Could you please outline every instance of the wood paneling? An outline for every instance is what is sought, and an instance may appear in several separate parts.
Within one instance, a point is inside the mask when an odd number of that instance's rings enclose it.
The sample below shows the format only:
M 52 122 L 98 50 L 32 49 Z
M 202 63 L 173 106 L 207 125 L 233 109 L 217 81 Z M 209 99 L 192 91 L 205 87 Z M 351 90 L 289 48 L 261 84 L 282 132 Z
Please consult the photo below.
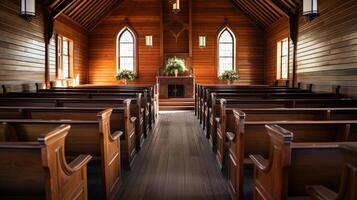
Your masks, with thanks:
M 138 49 L 138 73 L 140 82 L 147 82 L 154 83 L 159 67 L 161 63 L 160 58 L 160 1 L 156 0 L 131 0 L 124 0 L 117 9 L 114 9 L 111 14 L 101 21 L 90 34 L 89 38 L 89 83 L 95 84 L 98 83 L 111 83 L 115 82 L 116 68 L 116 37 L 120 30 L 126 25 L 128 25 L 125 21 L 126 19 L 137 34 Z M 147 48 L 145 45 L 145 35 L 153 35 L 153 48 Z
M 73 40 L 74 46 L 74 75 L 75 77 L 78 73 L 79 75 L 81 84 L 82 83 L 87 83 L 88 73 L 88 39 L 86 30 L 81 26 L 66 16 L 64 15 L 60 15 L 55 21 L 55 31 L 56 33 L 61 35 L 72 40 Z
M 44 82 L 45 74 L 45 57 L 44 28 L 43 15 L 41 5 L 37 4 L 36 16 L 30 23 L 19 16 L 20 6 L 20 0 L 5 0 L 0 2 L 0 77 L 0 84 L 9 85 L 24 85 L 19 87 L 11 87 L 11 90 L 35 89 L 34 82 Z M 87 62 L 87 44 L 86 32 L 72 21 L 61 16 L 55 20 L 55 28 L 57 32 L 73 40 L 74 42 L 75 50 L 75 74 L 80 73 L 81 83 L 87 83 Z M 50 80 L 56 80 L 55 41 L 53 36 L 50 43 L 50 71 L 49 69 Z
M 234 31 L 237 41 L 237 52 L 236 67 L 238 72 L 241 77 L 240 83 L 253 84 L 262 84 L 264 81 L 264 30 L 260 29 L 257 25 L 248 18 L 239 10 L 235 8 L 229 0 L 223 0 L 219 1 L 211 0 L 195 0 L 193 3 L 193 50 L 192 65 L 193 65 L 197 81 L 201 83 L 211 83 L 217 81 L 217 36 L 219 32 L 225 25 L 225 18 L 227 18 L 229 27 Z M 199 35 L 206 35 L 206 48 L 200 49 L 198 43 Z
M 219 31 L 225 26 L 224 19 L 227 18 L 231 27 L 236 34 L 237 40 L 237 69 L 241 76 L 241 82 L 246 83 L 259 84 L 263 83 L 264 73 L 264 32 L 238 10 L 233 7 L 232 3 L 228 0 L 217 1 L 213 0 L 196 0 L 192 2 L 193 10 L 193 56 L 192 64 L 195 69 L 195 74 L 198 81 L 203 82 L 208 82 L 217 81 L 216 44 L 216 38 Z M 132 0 L 134 1 L 124 0 L 122 4 L 108 16 L 90 33 L 89 58 L 89 83 L 111 83 L 115 81 L 116 67 L 116 35 L 125 24 L 126 18 L 138 35 L 139 49 L 138 67 L 139 69 L 139 82 L 154 82 L 161 63 L 160 52 L 160 0 Z M 198 36 L 202 34 L 207 36 L 207 47 L 203 49 L 198 48 Z M 145 35 L 149 34 L 153 35 L 154 48 L 145 48 Z
M 266 58 L 265 62 L 266 66 L 265 73 L 265 80 L 266 84 L 272 85 L 275 81 L 277 78 L 277 43 L 282 40 L 288 37 L 289 37 L 289 21 L 288 17 L 283 17 L 278 21 L 271 26 L 266 30 Z
M 37 17 L 30 23 L 19 16 L 20 8 L 20 0 L 2 0 L 0 3 L 0 80 L 0 84 L 13 85 L 25 84 L 31 82 L 44 81 L 45 69 L 44 65 L 45 61 L 43 26 L 42 14 L 41 11 L 40 6 L 37 6 Z
M 297 58 L 298 66 L 297 70 L 298 82 L 310 83 L 314 84 L 313 90 L 324 91 L 331 91 L 331 86 L 340 85 L 343 87 L 341 92 L 357 98 L 357 72 L 356 68 L 357 62 L 357 5 L 355 0 L 332 0 L 330 1 L 319 1 L 320 16 L 315 19 L 311 22 L 305 22 L 303 18 L 300 21 Z

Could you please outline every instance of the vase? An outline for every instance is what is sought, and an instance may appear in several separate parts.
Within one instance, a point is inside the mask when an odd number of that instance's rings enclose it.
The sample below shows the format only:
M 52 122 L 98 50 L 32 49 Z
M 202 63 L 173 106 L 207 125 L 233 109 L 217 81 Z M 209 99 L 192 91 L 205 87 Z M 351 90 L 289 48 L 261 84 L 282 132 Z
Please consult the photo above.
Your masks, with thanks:
M 127 85 L 127 80 L 125 78 L 123 81 L 124 86 L 125 85 Z
M 227 80 L 227 85 L 229 85 L 233 84 L 233 81 L 231 80 Z
M 178 70 L 176 68 L 174 72 L 175 76 L 176 78 L 178 75 Z

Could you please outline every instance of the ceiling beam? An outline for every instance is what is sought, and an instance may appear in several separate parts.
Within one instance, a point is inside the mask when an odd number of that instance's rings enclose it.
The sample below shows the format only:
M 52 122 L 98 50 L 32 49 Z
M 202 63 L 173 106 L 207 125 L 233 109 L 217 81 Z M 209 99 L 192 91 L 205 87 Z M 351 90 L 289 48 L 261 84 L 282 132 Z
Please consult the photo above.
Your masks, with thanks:
M 59 5 L 54 8 L 50 13 L 50 17 L 54 19 L 57 17 L 63 12 L 76 1 L 72 0 L 62 0 L 59 4 Z
M 94 19 L 92 21 L 89 25 L 88 23 L 88 31 L 90 32 L 99 24 L 108 16 L 112 13 L 112 11 L 116 10 L 119 6 L 124 0 L 115 0 L 113 4 L 107 7 L 106 8 L 105 10 Z
M 293 11 L 279 0 L 271 0 L 272 3 L 275 4 L 276 7 L 280 9 L 283 13 L 289 17 L 293 16 L 295 14 L 294 11 Z
M 250 13 L 245 10 L 237 1 L 238 0 L 230 0 L 232 4 L 233 4 L 236 9 L 242 12 L 251 20 L 257 24 L 257 26 L 263 29 L 265 29 L 266 25 L 261 22 L 254 16 Z

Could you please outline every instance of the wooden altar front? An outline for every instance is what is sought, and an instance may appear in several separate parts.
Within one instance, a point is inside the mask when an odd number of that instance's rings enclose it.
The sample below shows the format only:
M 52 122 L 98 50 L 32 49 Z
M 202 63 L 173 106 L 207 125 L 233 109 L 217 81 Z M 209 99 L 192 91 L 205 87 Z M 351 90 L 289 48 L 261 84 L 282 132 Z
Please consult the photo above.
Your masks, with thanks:
M 176 77 L 172 76 L 157 76 L 156 78 L 158 86 L 159 86 L 159 98 L 161 99 L 174 98 L 193 98 L 194 94 L 194 77 L 184 76 L 180 76 Z

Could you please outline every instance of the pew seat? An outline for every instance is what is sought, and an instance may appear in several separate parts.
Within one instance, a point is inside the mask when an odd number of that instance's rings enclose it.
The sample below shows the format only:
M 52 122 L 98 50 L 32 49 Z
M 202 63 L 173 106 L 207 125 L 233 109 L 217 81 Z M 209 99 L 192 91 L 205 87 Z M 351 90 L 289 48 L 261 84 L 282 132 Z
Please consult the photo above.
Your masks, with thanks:
M 50 129 L 46 132 L 38 131 L 35 137 L 28 138 L 24 137 L 19 138 L 15 141 L 11 140 L 7 140 L 9 131 L 1 132 L 0 145 L 0 199 L 32 199 L 65 200 L 69 199 L 78 200 L 84 200 L 88 199 L 87 188 L 87 163 L 91 160 L 91 156 L 87 155 L 82 155 L 76 156 L 68 165 L 65 156 L 65 139 L 70 129 L 70 125 L 61 125 L 54 129 Z
M 249 171 L 247 174 L 247 166 L 253 162 L 249 159 L 249 155 L 254 154 L 260 154 L 265 158 L 269 157 L 269 149 L 270 145 L 269 137 L 265 130 L 265 125 L 272 125 L 277 124 L 294 132 L 294 138 L 296 142 L 334 142 L 357 141 L 357 121 L 351 120 L 332 121 L 321 118 L 323 121 L 316 120 L 312 121 L 300 120 L 286 118 L 281 118 L 281 121 L 273 121 L 277 118 L 272 117 L 272 121 L 246 121 L 246 114 L 238 110 L 234 110 L 234 116 L 229 116 L 227 126 L 225 138 L 229 139 L 229 142 L 226 148 L 224 141 L 218 144 L 218 152 L 216 155 L 219 165 L 228 167 L 228 180 L 233 194 L 237 199 L 252 195 L 249 193 L 244 193 L 248 189 L 244 189 L 247 179 L 249 182 Z M 294 115 L 293 110 L 291 115 Z
M 80 154 L 88 154 L 93 156 L 93 160 L 88 163 L 88 189 L 90 199 L 113 199 L 119 187 L 121 174 L 120 161 L 120 137 L 123 133 L 119 131 L 112 133 L 110 131 L 110 118 L 112 111 L 110 108 L 97 114 L 97 120 L 93 121 L 63 120 L 42 120 L 20 119 L 15 119 L 11 120 L 7 119 L 0 119 L 0 134 L 4 135 L 7 141 L 15 141 L 23 139 L 34 140 L 39 137 L 39 133 L 47 132 L 52 129 L 64 123 L 70 125 L 71 129 L 68 134 L 65 140 L 66 143 L 65 148 L 66 159 L 70 161 L 76 156 Z
M 54 120 L 97 120 L 97 114 L 106 108 L 85 108 L 63 107 L 8 107 L 0 106 L 0 119 L 31 119 Z M 117 131 L 122 131 L 125 137 L 121 137 L 121 154 L 122 166 L 127 169 L 130 169 L 134 162 L 136 154 L 136 144 L 135 125 L 136 117 L 131 116 L 129 107 L 130 102 L 129 100 L 125 102 L 124 107 L 116 108 L 112 108 L 112 113 L 110 117 L 110 131 L 113 133 Z
M 352 188 L 350 186 L 356 186 L 357 176 L 356 168 L 357 166 L 357 152 L 356 143 L 343 143 L 339 142 L 321 143 L 303 143 L 295 142 L 295 137 L 294 133 L 277 125 L 267 125 L 266 127 L 270 141 L 270 149 L 269 158 L 265 158 L 261 155 L 251 155 L 250 157 L 254 164 L 254 185 L 253 190 L 254 192 L 253 199 L 256 200 L 260 199 L 277 200 L 303 198 L 309 199 L 307 189 L 322 192 L 312 185 L 323 185 L 329 188 L 329 192 L 321 191 L 325 194 L 332 194 L 333 191 L 340 191 L 340 199 L 352 199 L 357 196 L 349 196 L 355 192 L 356 187 Z
M 55 107 L 78 108 L 113 108 L 124 107 L 132 117 L 133 115 L 137 119 L 133 121 L 135 125 L 135 137 L 131 134 L 133 129 L 130 128 L 126 129 L 131 131 L 127 133 L 131 136 L 129 137 L 135 139 L 136 143 L 133 147 L 137 149 L 134 151 L 139 151 L 141 146 L 144 141 L 144 132 L 143 134 L 144 126 L 144 122 L 143 111 L 141 108 L 141 98 L 135 99 L 87 99 L 65 98 L 59 98 L 55 99 L 49 98 L 0 98 L 0 106 L 22 107 L 26 106 L 45 107 Z M 133 119 L 127 115 L 127 121 Z M 126 137 L 127 141 L 132 141 L 127 137 Z M 129 152 L 134 153 L 130 148 Z

